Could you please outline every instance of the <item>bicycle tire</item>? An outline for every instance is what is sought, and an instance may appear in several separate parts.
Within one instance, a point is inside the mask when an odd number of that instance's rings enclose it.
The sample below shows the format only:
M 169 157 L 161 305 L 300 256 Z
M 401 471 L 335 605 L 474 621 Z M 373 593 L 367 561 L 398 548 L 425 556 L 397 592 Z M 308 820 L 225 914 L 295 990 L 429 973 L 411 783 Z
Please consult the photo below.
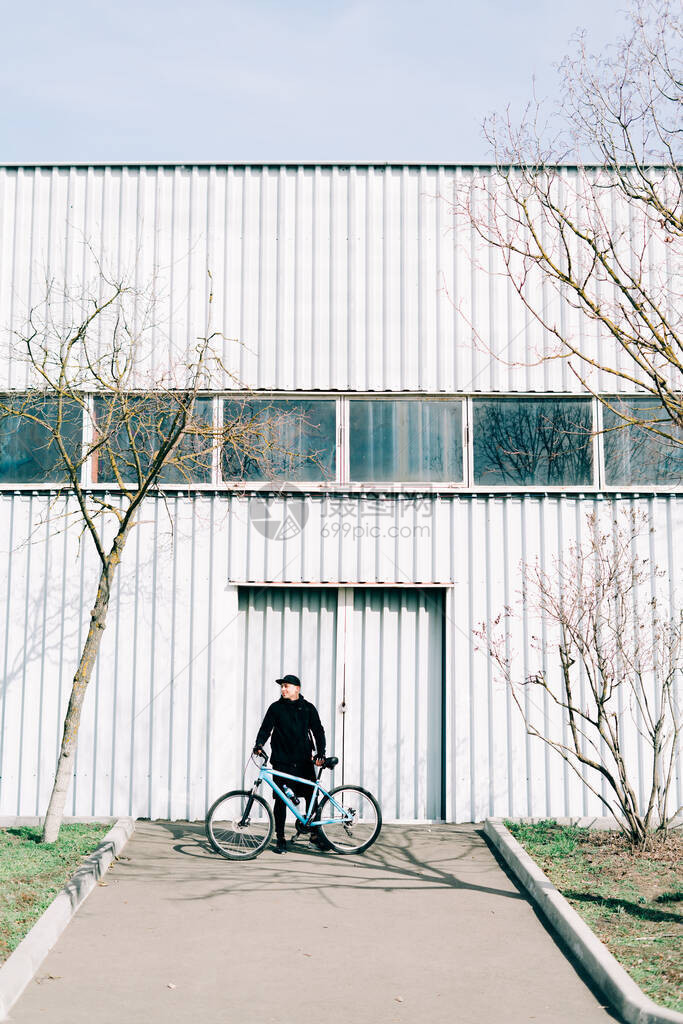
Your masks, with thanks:
M 354 785 L 341 785 L 331 790 L 321 803 L 319 811 L 320 818 L 337 817 L 336 821 L 318 826 L 321 833 L 334 851 L 341 854 L 359 854 L 368 849 L 376 840 L 379 835 L 382 824 L 381 809 L 377 800 L 369 791 Z M 330 796 L 346 810 L 353 811 L 357 817 L 353 824 L 344 821 L 336 808 L 330 801 Z M 341 794 L 348 794 L 347 798 Z
M 206 835 L 214 851 L 227 859 L 234 860 L 247 860 L 255 858 L 268 847 L 274 830 L 274 820 L 271 808 L 262 796 L 243 790 L 234 790 L 224 794 L 215 801 L 207 813 L 205 821 Z M 251 811 L 258 807 L 265 812 L 265 820 L 261 819 L 255 820 L 251 812 L 247 825 L 241 827 L 239 823 L 249 800 L 252 800 Z

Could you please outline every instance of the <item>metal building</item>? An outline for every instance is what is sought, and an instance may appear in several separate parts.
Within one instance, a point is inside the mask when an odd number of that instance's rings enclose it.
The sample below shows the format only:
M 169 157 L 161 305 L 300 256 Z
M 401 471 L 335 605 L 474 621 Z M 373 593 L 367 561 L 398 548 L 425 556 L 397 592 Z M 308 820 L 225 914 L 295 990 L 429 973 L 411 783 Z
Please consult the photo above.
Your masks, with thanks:
M 263 711 L 278 694 L 273 680 L 285 671 L 301 676 L 304 694 L 316 702 L 347 781 L 358 781 L 378 794 L 386 820 L 476 821 L 487 815 L 601 814 L 601 805 L 547 748 L 531 738 L 472 631 L 510 602 L 520 585 L 519 562 L 537 559 L 546 567 L 584 534 L 589 511 L 608 526 L 618 508 L 642 509 L 652 527 L 645 556 L 665 568 L 672 592 L 683 576 L 683 496 L 680 485 L 613 480 L 601 437 L 591 436 L 585 476 L 544 485 L 488 481 L 478 476 L 475 447 L 486 400 L 504 396 L 584 402 L 596 422 L 601 412 L 561 361 L 538 361 L 547 342 L 471 231 L 452 222 L 445 199 L 459 180 L 489 173 L 485 168 L 405 166 L 188 166 L 8 167 L 0 170 L 0 325 L 8 331 L 42 298 L 46 279 L 85 280 L 99 259 L 116 273 L 131 268 L 136 282 L 155 274 L 164 313 L 152 350 L 160 365 L 192 342 L 205 323 L 207 270 L 214 285 L 214 322 L 225 337 L 223 360 L 243 386 L 271 397 L 329 401 L 335 459 L 331 478 L 293 486 L 230 484 L 215 465 L 211 479 L 191 489 L 168 486 L 147 501 L 125 552 L 97 667 L 86 701 L 68 814 L 200 818 L 217 793 L 238 784 Z M 0 814 L 44 814 L 50 791 L 70 684 L 87 621 L 98 567 L 94 551 L 64 524 L 74 500 L 52 483 L 0 483 L 1 643 Z M 459 460 L 448 481 L 365 479 L 354 468 L 361 417 L 372 416 L 372 401 L 453 399 Z M 21 391 L 25 370 L 9 353 L 1 388 Z M 634 728 L 627 747 L 637 763 L 643 741 Z M 677 804 L 683 803 L 683 772 L 678 774 Z M 529 659 L 523 638 L 518 658 Z

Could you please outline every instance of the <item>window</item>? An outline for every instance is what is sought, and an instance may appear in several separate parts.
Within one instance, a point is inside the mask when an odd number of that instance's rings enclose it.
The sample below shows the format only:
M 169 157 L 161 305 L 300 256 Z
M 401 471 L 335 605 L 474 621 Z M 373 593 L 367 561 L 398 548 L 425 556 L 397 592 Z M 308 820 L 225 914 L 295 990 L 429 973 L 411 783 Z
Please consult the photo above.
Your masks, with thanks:
M 378 399 L 362 400 L 351 399 L 350 403 L 349 458 L 350 480 L 373 482 L 461 482 L 463 478 L 463 402 L 459 400 L 421 399 Z
M 133 395 L 122 401 L 120 395 L 112 400 L 97 395 L 94 400 L 95 429 L 104 442 L 96 453 L 92 479 L 98 482 L 116 482 L 116 470 L 123 481 L 135 484 L 138 479 L 138 465 L 142 477 L 147 473 L 153 459 L 172 427 L 173 420 L 184 397 Z M 212 452 L 212 399 L 198 398 L 195 402 L 193 416 L 172 457 L 159 474 L 158 483 L 165 484 L 188 483 L 207 483 L 211 481 Z
M 62 482 L 69 478 L 52 431 L 59 429 L 68 457 L 74 463 L 79 463 L 82 434 L 82 406 L 74 399 L 61 399 L 61 424 L 60 423 L 60 401 L 57 395 L 11 395 L 0 398 L 0 483 Z
M 606 483 L 611 486 L 627 485 L 670 484 L 680 486 L 683 482 L 683 430 L 672 422 L 662 405 L 649 396 L 607 398 L 615 411 L 603 405 L 603 430 Z M 619 413 L 633 418 L 667 434 L 669 438 L 663 437 L 642 426 L 627 423 Z
M 264 481 L 285 480 L 304 482 L 334 480 L 336 472 L 336 401 L 332 399 L 321 400 L 295 399 L 226 399 L 223 408 L 223 473 L 226 480 Z
M 229 484 L 257 484 L 272 481 L 300 484 L 377 484 L 496 487 L 593 487 L 596 481 L 593 452 L 599 450 L 604 459 L 604 480 L 606 487 L 683 487 L 683 429 L 673 424 L 662 405 L 648 395 L 607 397 L 610 409 L 596 398 L 565 396 L 428 397 L 398 396 L 300 398 L 233 395 L 197 398 L 192 417 L 172 457 L 158 477 L 158 484 L 183 487 L 212 484 L 217 457 L 222 479 Z M 92 436 L 85 465 L 89 482 L 115 488 L 120 480 L 129 487 L 145 476 L 185 397 L 182 392 L 83 395 L 82 400 L 61 399 L 52 392 L 0 393 L 0 485 L 67 484 L 68 478 L 54 435 L 58 425 L 69 459 L 78 469 L 82 458 L 84 412 L 91 420 Z M 593 411 L 602 409 L 601 441 L 596 445 Z M 348 423 L 348 434 L 337 429 Z M 214 411 L 223 414 L 215 424 Z
M 473 406 L 474 483 L 491 484 L 573 486 L 590 485 L 592 481 L 591 403 L 589 399 L 520 398 L 474 399 Z

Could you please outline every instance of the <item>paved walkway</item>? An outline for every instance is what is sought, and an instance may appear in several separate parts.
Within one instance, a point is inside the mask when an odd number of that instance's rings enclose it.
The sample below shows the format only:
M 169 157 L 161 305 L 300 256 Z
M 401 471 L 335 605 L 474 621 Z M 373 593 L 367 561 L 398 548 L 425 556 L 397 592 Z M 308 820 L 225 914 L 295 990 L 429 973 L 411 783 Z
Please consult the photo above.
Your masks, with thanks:
M 85 903 L 12 1012 L 13 1021 L 52 1024 L 154 1024 L 158 1022 L 217 1024 L 294 1024 L 299 1021 L 326 1024 L 571 1024 L 613 1021 L 496 860 L 478 830 L 471 826 L 385 826 L 377 844 L 361 857 L 342 857 L 309 849 L 308 842 L 282 857 L 268 851 L 255 861 L 234 864 L 209 853 L 201 825 L 141 822 L 120 859 Z

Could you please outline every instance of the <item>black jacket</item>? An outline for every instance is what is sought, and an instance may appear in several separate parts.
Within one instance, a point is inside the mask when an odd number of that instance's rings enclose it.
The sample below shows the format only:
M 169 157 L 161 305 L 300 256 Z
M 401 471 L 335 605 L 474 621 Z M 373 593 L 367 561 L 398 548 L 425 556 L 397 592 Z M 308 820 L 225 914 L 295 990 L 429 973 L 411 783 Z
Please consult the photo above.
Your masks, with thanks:
M 273 763 L 292 766 L 310 764 L 314 747 L 318 757 L 324 757 L 326 744 L 325 733 L 317 709 L 300 695 L 295 702 L 282 697 L 269 706 L 256 738 L 256 746 L 262 746 L 271 735 L 271 759 Z

